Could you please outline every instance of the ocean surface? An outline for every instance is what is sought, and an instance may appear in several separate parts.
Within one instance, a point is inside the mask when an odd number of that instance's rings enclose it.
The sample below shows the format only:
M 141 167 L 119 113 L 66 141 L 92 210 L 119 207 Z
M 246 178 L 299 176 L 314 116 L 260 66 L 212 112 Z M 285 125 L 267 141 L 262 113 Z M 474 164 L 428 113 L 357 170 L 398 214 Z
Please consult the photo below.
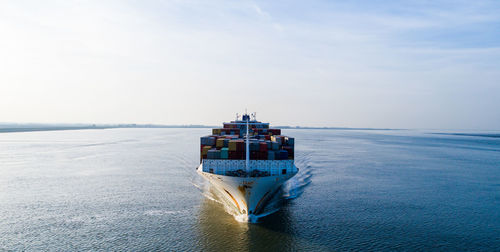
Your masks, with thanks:
M 31 251 L 76 251 L 80 250 L 105 251 L 313 251 L 374 250 L 500 251 L 500 134 L 403 130 L 318 130 L 284 129 L 284 134 L 296 137 L 296 164 L 300 169 L 299 174 L 290 181 L 278 197 L 280 210 L 253 223 L 238 222 L 211 194 L 208 184 L 194 171 L 199 162 L 199 137 L 211 132 L 206 129 L 107 129 L 0 133 L 0 250 Z

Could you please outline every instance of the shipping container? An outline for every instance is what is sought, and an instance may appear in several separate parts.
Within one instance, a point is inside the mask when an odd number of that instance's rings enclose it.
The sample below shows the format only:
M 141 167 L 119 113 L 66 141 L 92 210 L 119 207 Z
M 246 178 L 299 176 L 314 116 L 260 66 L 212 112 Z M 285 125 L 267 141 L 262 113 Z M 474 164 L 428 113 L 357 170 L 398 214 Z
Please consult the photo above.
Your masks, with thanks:
M 268 129 L 269 134 L 272 135 L 281 135 L 281 129 Z
M 267 152 L 268 148 L 268 146 L 266 142 L 260 142 L 259 145 L 260 145 L 259 148 L 260 146 L 259 150 L 262 152 Z
M 281 160 L 280 151 L 279 150 L 277 151 L 273 151 L 274 153 L 274 159 L 277 160 Z
M 201 145 L 210 145 L 208 144 L 209 142 L 209 137 L 207 136 L 203 137 L 200 138 Z
M 267 152 L 268 156 L 267 159 L 270 160 L 275 160 L 275 152 L 271 150 Z
M 258 158 L 260 160 L 267 160 L 268 156 L 267 151 L 259 151 Z
M 237 140 L 230 140 L 228 144 L 228 147 L 229 151 L 236 151 L 237 149 Z
M 272 146 L 272 150 L 279 150 L 279 146 L 280 147 L 278 143 L 274 141 L 271 142 Z
M 218 138 L 216 141 L 216 146 L 217 148 L 221 148 L 224 147 L 224 140 L 226 139 L 222 138 Z
M 229 152 L 227 147 L 225 147 L 221 149 L 220 155 L 221 159 L 228 159 L 229 157 Z
M 207 142 L 206 145 L 211 145 L 211 146 L 215 145 L 215 142 L 216 138 L 212 136 L 211 136 L 207 138 Z
M 213 147 L 209 146 L 204 146 L 202 150 L 202 155 L 207 155 L 208 150 L 209 150 Z
M 280 160 L 284 160 L 288 159 L 288 152 L 285 150 L 280 150 L 279 152 Z
M 294 151 L 292 147 L 290 146 L 283 146 L 283 150 L 287 151 L 288 155 L 288 159 L 293 159 Z
M 250 151 L 258 151 L 260 150 L 260 146 L 258 142 L 252 141 L 249 143 Z
M 229 159 L 238 160 L 246 159 L 245 158 L 245 154 L 244 152 L 234 151 L 229 150 L 228 153 L 228 155 Z
M 207 154 L 207 158 L 210 159 L 217 159 L 217 154 L 218 152 L 220 157 L 220 151 L 219 151 L 215 149 L 211 149 L 209 150 L 208 150 Z
M 275 136 L 275 138 L 276 140 L 274 141 L 278 142 L 278 143 L 281 147 L 284 143 L 284 137 L 282 136 Z
M 236 150 L 239 151 L 244 151 L 245 149 L 245 144 L 244 140 L 236 140 Z
M 200 159 L 227 159 L 244 160 L 246 156 L 246 146 L 244 133 L 246 132 L 246 125 L 241 123 L 224 123 L 222 128 L 216 128 L 212 129 L 212 135 L 205 136 L 200 138 Z M 251 124 L 249 132 L 250 136 L 249 148 L 250 160 L 282 160 L 294 158 L 294 138 L 290 137 L 282 136 L 280 129 L 273 129 L 269 128 L 269 124 Z

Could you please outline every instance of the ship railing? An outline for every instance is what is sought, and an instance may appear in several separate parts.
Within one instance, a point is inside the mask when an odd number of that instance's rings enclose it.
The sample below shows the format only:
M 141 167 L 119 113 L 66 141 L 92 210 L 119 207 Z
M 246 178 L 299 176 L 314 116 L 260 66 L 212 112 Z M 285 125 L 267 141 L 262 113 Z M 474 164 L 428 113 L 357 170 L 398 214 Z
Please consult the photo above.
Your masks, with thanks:
M 248 176 L 253 177 L 257 177 L 272 176 L 283 175 L 298 172 L 294 164 L 294 160 L 249 160 L 249 169 L 247 174 L 245 160 L 232 160 L 210 159 L 205 159 L 202 161 L 203 167 L 203 171 L 219 175 L 232 176 L 244 177 Z

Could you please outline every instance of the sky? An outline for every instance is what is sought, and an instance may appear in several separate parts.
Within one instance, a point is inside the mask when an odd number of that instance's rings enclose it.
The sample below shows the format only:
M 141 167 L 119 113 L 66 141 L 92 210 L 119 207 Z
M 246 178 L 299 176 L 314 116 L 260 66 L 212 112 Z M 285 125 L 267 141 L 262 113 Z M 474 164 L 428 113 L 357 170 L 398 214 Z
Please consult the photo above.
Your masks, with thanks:
M 132 123 L 220 125 L 246 110 L 257 113 L 257 119 L 276 125 L 391 128 L 500 130 L 500 1 L 425 1 L 244 1 L 192 0 L 152 1 L 50 1 L 0 0 L 0 122 L 75 123 Z

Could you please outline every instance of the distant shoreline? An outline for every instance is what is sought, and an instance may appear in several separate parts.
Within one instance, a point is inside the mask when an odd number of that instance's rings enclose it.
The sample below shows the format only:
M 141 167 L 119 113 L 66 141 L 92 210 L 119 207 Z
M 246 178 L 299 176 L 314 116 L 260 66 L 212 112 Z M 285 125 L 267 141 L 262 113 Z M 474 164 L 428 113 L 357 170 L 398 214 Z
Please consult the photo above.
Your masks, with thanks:
M 180 125 L 101 125 L 79 126 L 43 126 L 39 125 L 35 126 L 18 124 L 20 125 L 13 125 L 9 127 L 5 127 L 4 125 L 0 125 L 0 133 L 10 133 L 23 132 L 46 131 L 74 130 L 99 129 L 103 129 L 126 128 L 209 128 L 212 126 L 194 125 L 184 125 L 186 126 Z
M 485 134 L 471 133 L 432 133 L 430 134 L 443 135 L 461 136 L 483 137 L 498 138 L 500 138 L 500 134 L 493 133 L 489 134 Z
M 150 128 L 150 129 L 157 128 L 217 128 L 220 126 L 198 125 L 164 125 L 142 124 L 132 124 L 100 125 L 93 124 L 89 125 L 80 124 L 76 125 L 39 124 L 20 124 L 0 123 L 0 134 L 5 133 L 35 132 L 38 131 L 51 131 L 74 130 L 108 129 L 131 128 L 141 128 L 145 129 Z M 309 130 L 357 130 L 380 131 L 399 131 L 410 130 L 408 129 L 376 128 L 359 128 L 337 127 L 312 127 L 290 126 L 276 126 L 272 128 L 278 128 L 286 130 L 288 129 Z M 449 135 L 458 136 L 481 137 L 500 138 L 500 133 L 478 133 L 456 132 L 431 132 L 428 134 Z
M 105 129 L 109 127 L 44 127 L 46 128 L 43 127 L 39 128 L 0 128 L 0 133 L 6 133 L 25 132 L 44 131 L 52 131 L 69 130 L 73 130 L 92 129 Z
M 0 123 L 0 133 L 32 132 L 39 131 L 48 131 L 71 130 L 101 129 L 128 128 L 216 128 L 219 126 L 199 125 L 161 125 L 147 124 L 143 125 L 139 124 L 128 124 L 106 125 L 98 125 L 94 124 L 90 125 L 68 125 L 46 124 L 20 124 Z M 288 129 L 309 129 L 332 130 L 402 130 L 404 129 L 374 128 L 357 128 L 335 127 L 302 127 L 298 126 L 294 127 L 290 126 L 275 126 L 275 128 Z

